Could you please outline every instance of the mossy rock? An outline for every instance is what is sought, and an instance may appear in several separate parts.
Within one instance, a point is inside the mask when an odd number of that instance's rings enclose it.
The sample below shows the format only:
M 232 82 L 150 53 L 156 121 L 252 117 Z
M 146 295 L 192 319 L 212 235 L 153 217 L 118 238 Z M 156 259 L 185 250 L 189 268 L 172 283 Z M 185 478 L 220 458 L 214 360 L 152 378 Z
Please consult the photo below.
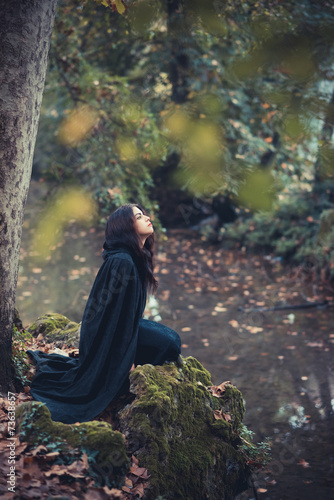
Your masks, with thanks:
M 20 439 L 35 445 L 40 444 L 53 445 L 57 444 L 64 454 L 71 447 L 87 454 L 90 460 L 91 472 L 98 484 L 106 483 L 112 486 L 119 486 L 124 483 L 125 475 L 129 468 L 129 460 L 125 443 L 124 437 L 119 431 L 113 431 L 111 425 L 105 422 L 97 421 L 84 422 L 78 425 L 66 424 L 52 421 L 50 411 L 44 403 L 33 401 L 20 404 L 16 410 L 16 423 Z
M 78 348 L 79 347 L 80 331 L 80 324 L 73 322 L 63 315 L 55 313 L 47 313 L 40 317 L 31 325 L 26 329 L 36 338 L 39 334 L 43 334 L 44 338 L 49 341 L 55 343 L 56 347 L 60 347 L 65 343 L 70 346 Z
M 92 466 L 97 476 L 112 486 L 121 484 L 129 464 L 128 456 L 137 455 L 140 467 L 146 467 L 150 475 L 149 488 L 145 490 L 144 500 L 154 500 L 161 495 L 166 500 L 230 500 L 249 487 L 250 472 L 245 455 L 239 448 L 240 439 L 237 433 L 245 413 L 242 395 L 236 387 L 227 383 L 222 397 L 214 397 L 207 388 L 212 385 L 210 373 L 193 357 L 184 358 L 181 366 L 171 363 L 155 366 L 148 364 L 136 367 L 130 374 L 130 391 L 134 396 L 118 406 L 113 421 L 118 422 L 120 432 L 113 431 L 109 424 L 97 420 L 76 425 L 70 425 L 52 421 L 48 407 L 36 401 L 20 404 L 17 409 L 17 427 L 21 437 L 31 443 L 56 443 L 59 439 L 69 446 L 84 451 L 96 461 Z M 228 419 L 214 418 L 222 414 L 228 415 Z M 50 315 L 56 320 L 58 315 Z
M 193 357 L 188 357 L 181 368 L 172 363 L 161 366 L 144 365 L 136 367 L 130 376 L 130 391 L 136 395 L 135 400 L 119 412 L 120 426 L 128 441 L 128 446 L 137 456 L 142 467 L 146 467 L 151 475 L 150 488 L 144 499 L 153 500 L 160 494 L 166 499 L 199 500 L 210 498 L 210 500 L 230 500 L 240 492 L 249 487 L 248 482 L 250 474 L 244 455 L 238 450 L 239 438 L 236 432 L 243 418 L 245 410 L 241 393 L 233 385 L 227 385 L 223 398 L 214 397 L 206 388 L 212 384 L 209 372 Z M 230 415 L 231 420 L 215 419 L 214 409 Z

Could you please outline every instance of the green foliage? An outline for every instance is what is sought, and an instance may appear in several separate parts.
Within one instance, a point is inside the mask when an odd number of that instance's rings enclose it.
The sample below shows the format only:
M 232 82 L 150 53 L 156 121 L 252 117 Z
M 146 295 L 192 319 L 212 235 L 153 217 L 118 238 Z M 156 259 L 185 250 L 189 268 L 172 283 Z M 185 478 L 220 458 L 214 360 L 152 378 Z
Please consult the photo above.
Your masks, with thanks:
M 275 210 L 268 212 L 260 212 L 253 215 L 249 213 L 247 217 L 243 217 L 232 225 L 228 225 L 223 230 L 223 240 L 225 244 L 230 245 L 234 242 L 253 250 L 269 252 L 275 256 L 279 256 L 297 265 L 307 265 L 313 271 L 318 274 L 322 271 L 324 278 L 334 280 L 334 215 L 333 204 L 328 201 L 326 197 L 316 197 L 309 193 L 300 193 L 286 197 L 276 204 Z
M 273 205 L 280 191 L 306 189 L 313 183 L 317 156 L 322 156 L 322 177 L 331 179 L 332 148 L 327 144 L 317 143 L 330 108 L 334 13 L 327 5 L 318 10 L 311 1 L 282 3 L 277 1 L 207 2 L 184 0 L 182 16 L 168 15 L 164 5 L 145 1 L 131 4 L 123 17 L 90 1 L 81 6 L 74 1 L 60 1 L 53 39 L 34 168 L 59 182 L 80 182 L 93 194 L 99 205 L 101 223 L 110 211 L 123 203 L 136 201 L 157 214 L 159 206 L 155 197 L 153 176 L 156 166 L 168 165 L 169 154 L 176 151 L 181 158 L 172 181 L 194 196 L 209 199 L 216 194 L 230 192 L 244 206 L 261 211 Z M 76 144 L 61 143 L 59 129 L 73 109 L 80 110 L 83 105 L 96 113 L 96 119 Z M 286 255 L 294 253 L 293 244 L 280 242 L 280 251 Z M 181 103 L 175 103 L 175 90 L 183 91 L 187 98 Z M 169 69 L 176 64 L 177 76 Z
M 243 424 L 241 424 L 238 431 L 238 434 L 241 440 L 241 445 L 239 445 L 239 449 L 243 451 L 247 458 L 249 466 L 257 468 L 262 467 L 268 464 L 272 457 L 271 454 L 271 443 L 268 437 L 263 441 L 255 445 L 252 441 L 254 436 L 254 432 L 250 430 Z
M 28 340 L 32 339 L 32 335 L 28 331 L 24 330 L 20 330 L 15 326 L 13 326 L 12 347 L 12 361 L 15 372 L 15 377 L 19 383 L 23 386 L 28 385 L 29 381 L 27 377 L 27 373 L 30 367 L 26 362 L 25 343 Z
M 54 30 L 49 69 L 42 108 L 40 129 L 34 168 L 47 178 L 63 183 L 80 182 L 91 192 L 98 203 L 101 223 L 105 223 L 105 218 L 110 212 L 121 204 L 129 202 L 140 202 L 151 214 L 158 211 L 158 203 L 150 197 L 153 186 L 152 170 L 165 159 L 167 152 L 167 142 L 159 130 L 156 117 L 138 91 L 138 87 L 125 74 L 124 60 L 119 58 L 119 51 L 129 50 L 127 59 L 132 60 L 125 33 L 124 20 L 120 19 L 117 25 L 110 29 L 110 22 L 115 22 L 114 16 L 103 8 L 90 4 L 81 10 L 74 3 L 62 2 L 59 9 L 59 17 Z M 87 122 L 80 136 L 83 121 Z M 155 221 L 155 228 L 159 230 L 159 222 Z M 63 85 L 59 85 L 59 76 L 63 81 Z M 118 31 L 122 32 L 121 38 Z

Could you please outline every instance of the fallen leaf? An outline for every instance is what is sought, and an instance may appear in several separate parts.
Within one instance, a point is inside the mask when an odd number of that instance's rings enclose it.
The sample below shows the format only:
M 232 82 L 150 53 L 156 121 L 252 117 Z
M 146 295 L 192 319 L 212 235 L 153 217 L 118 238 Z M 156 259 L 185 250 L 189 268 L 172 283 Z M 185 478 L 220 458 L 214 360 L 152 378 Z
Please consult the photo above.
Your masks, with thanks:
M 144 486 L 141 482 L 140 484 L 136 485 L 132 492 L 133 495 L 138 495 L 140 499 L 141 498 L 142 498 L 144 494 Z
M 133 464 L 130 469 L 130 472 L 135 475 L 137 476 L 141 476 L 147 472 L 147 470 L 146 469 L 142 467 L 138 467 L 138 465 L 137 464 Z
M 323 347 L 324 345 L 322 341 L 312 341 L 314 342 L 309 342 L 308 341 L 307 346 L 312 347 Z
M 31 453 L 33 457 L 34 456 L 35 456 L 41 453 L 42 452 L 46 452 L 48 451 L 46 447 L 44 445 L 41 445 L 37 446 L 37 448 L 33 449 Z
M 223 419 L 223 417 L 221 411 L 222 410 L 214 410 L 213 413 L 214 413 L 214 417 L 216 420 Z
M 237 328 L 239 325 L 238 321 L 234 320 L 230 320 L 229 323 L 232 327 Z
M 123 491 L 127 493 L 132 493 L 130 488 L 126 486 L 122 486 L 121 490 L 122 488 L 122 492 Z
M 213 386 L 207 387 L 207 389 L 213 396 L 218 397 L 222 397 L 226 390 L 226 385 L 230 385 L 231 383 L 230 381 L 226 381 L 224 382 L 218 386 Z
M 127 476 L 125 479 L 125 483 L 124 487 L 125 486 L 132 489 L 133 487 L 133 483 Z
M 305 459 L 300 459 L 298 463 L 300 465 L 305 468 L 310 467 L 309 463 L 304 460 Z
M 50 461 L 50 462 L 54 460 L 58 457 L 60 453 L 57 451 L 53 452 L 50 452 L 43 456 L 44 460 L 49 461 Z

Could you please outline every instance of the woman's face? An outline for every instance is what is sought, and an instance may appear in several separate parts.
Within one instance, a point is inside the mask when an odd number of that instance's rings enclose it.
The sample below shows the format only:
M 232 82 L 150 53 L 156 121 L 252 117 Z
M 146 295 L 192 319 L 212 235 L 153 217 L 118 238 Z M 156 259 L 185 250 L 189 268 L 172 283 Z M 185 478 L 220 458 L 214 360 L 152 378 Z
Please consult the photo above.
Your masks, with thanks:
M 142 210 L 137 207 L 132 207 L 133 213 L 134 213 L 135 221 L 134 226 L 137 233 L 142 237 L 147 237 L 153 233 L 154 231 L 153 226 L 148 215 L 144 215 L 142 211 Z

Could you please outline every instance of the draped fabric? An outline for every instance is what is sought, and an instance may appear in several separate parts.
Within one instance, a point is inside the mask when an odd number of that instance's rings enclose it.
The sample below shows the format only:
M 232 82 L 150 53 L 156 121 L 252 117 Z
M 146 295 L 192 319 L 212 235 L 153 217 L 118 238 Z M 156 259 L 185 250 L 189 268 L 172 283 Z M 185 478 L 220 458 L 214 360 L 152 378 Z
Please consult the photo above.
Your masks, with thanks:
M 36 375 L 32 381 L 30 390 L 34 399 L 45 403 L 49 409 L 53 420 L 68 423 L 88 421 L 98 415 L 109 403 L 126 383 L 132 364 L 160 364 L 166 361 L 175 360 L 180 352 L 180 338 L 175 331 L 163 325 L 142 318 L 146 303 L 147 290 L 137 258 L 129 247 L 118 244 L 105 247 L 103 255 L 104 261 L 97 274 L 83 314 L 79 345 L 79 358 L 71 358 L 54 353 L 48 354 L 38 350 L 34 351 L 26 350 L 36 364 Z

